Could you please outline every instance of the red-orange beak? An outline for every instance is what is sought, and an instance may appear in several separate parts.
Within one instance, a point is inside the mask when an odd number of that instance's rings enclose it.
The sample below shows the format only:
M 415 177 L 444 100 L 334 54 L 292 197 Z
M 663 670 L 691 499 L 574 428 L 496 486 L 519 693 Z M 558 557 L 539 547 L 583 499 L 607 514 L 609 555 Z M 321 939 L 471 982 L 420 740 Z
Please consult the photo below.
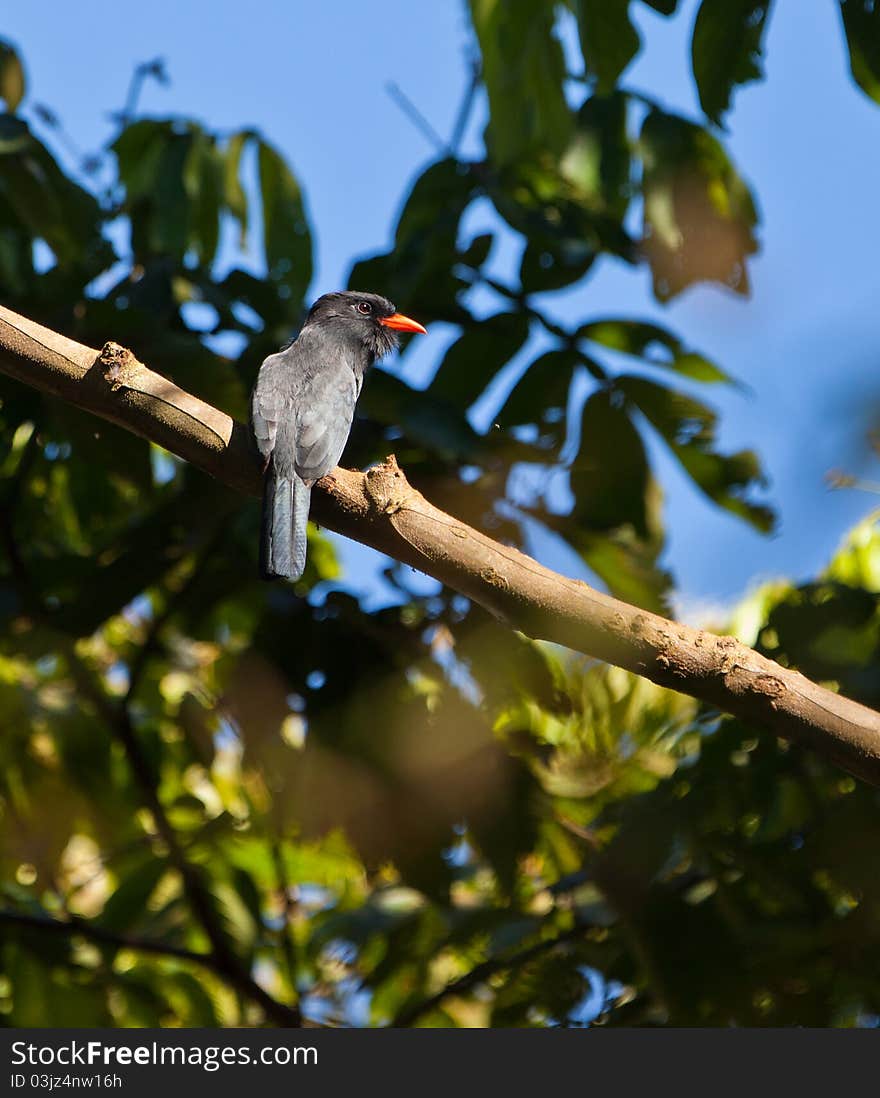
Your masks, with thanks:
M 416 321 L 400 313 L 395 313 L 387 317 L 380 318 L 378 323 L 395 330 L 425 334 L 427 334 L 425 327 Z

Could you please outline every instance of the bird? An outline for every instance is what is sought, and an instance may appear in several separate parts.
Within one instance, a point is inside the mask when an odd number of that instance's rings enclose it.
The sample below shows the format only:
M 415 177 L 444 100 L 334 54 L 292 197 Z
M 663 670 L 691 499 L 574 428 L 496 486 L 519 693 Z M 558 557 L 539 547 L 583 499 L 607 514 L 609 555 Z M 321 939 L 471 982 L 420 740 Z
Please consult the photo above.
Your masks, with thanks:
M 349 436 L 355 408 L 368 367 L 397 346 L 398 332 L 427 333 L 421 324 L 398 312 L 394 304 L 380 294 L 352 291 L 326 293 L 315 301 L 296 339 L 262 362 L 251 397 L 251 432 L 262 462 L 264 478 L 260 557 L 262 578 L 297 580 L 302 576 L 306 563 L 308 513 L 312 485 L 338 464 Z

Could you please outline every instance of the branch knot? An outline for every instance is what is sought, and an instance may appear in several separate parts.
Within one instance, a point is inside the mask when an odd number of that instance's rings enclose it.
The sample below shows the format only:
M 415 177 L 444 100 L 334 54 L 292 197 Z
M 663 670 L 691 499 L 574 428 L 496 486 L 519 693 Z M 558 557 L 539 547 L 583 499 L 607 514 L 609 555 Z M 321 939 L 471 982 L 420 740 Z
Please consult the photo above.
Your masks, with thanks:
M 104 378 L 114 392 L 128 383 L 138 371 L 140 364 L 132 352 L 116 342 L 108 341 L 104 345 L 98 357 L 98 364 L 101 368 Z
M 410 503 L 420 498 L 420 494 L 411 486 L 397 463 L 395 455 L 387 456 L 385 461 L 367 470 L 365 484 L 366 492 L 372 508 L 380 514 L 392 516 L 400 512 Z

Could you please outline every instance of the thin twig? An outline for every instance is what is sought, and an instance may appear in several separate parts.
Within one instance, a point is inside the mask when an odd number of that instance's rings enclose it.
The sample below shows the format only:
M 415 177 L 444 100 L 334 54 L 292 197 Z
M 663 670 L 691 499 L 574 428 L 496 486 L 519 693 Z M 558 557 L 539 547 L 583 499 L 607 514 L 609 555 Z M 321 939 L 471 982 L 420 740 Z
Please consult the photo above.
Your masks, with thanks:
M 188 860 L 158 796 L 158 778 L 137 737 L 127 704 L 115 705 L 107 696 L 100 683 L 76 651 L 73 639 L 65 634 L 59 634 L 59 646 L 79 692 L 89 700 L 123 747 L 143 803 L 151 813 L 157 832 L 167 848 L 169 861 L 180 875 L 186 897 L 194 915 L 210 942 L 214 970 L 245 997 L 258 1004 L 275 1024 L 285 1027 L 299 1027 L 303 1023 L 297 1005 L 290 1006 L 276 1000 L 255 981 L 231 947 L 218 917 L 200 868 Z M 0 510 L 0 532 L 17 581 L 29 605 L 30 611 L 43 619 L 44 624 L 51 627 L 51 621 L 45 613 L 17 546 L 8 514 Z
M 445 999 L 468 991 L 499 972 L 516 968 L 549 951 L 582 935 L 587 928 L 581 924 L 577 924 L 551 938 L 547 938 L 508 956 L 489 958 L 447 985 L 437 993 L 410 1006 L 403 1006 L 390 1025 L 395 1028 L 408 1027 L 435 1008 Z
M 230 945 L 219 919 L 200 868 L 188 860 L 158 796 L 158 780 L 135 732 L 128 706 L 116 707 L 111 703 L 75 651 L 70 643 L 65 649 L 65 656 L 78 687 L 93 703 L 123 747 L 143 802 L 151 814 L 158 833 L 167 848 L 169 860 L 180 875 L 189 905 L 209 940 L 216 970 L 240 993 L 258 1004 L 275 1024 L 286 1027 L 299 1027 L 302 1023 L 298 1007 L 284 1004 L 275 999 L 253 979 Z
M 296 976 L 297 968 L 296 959 L 290 934 L 290 922 L 295 909 L 295 905 L 290 894 L 290 886 L 288 881 L 279 839 L 275 838 L 269 840 L 272 859 L 276 877 L 277 888 L 282 898 L 282 925 L 279 932 L 280 945 L 284 958 L 291 987 L 296 987 Z
M 386 85 L 387 92 L 409 119 L 422 134 L 435 148 L 441 154 L 448 155 L 450 150 L 446 143 L 423 114 L 397 84 L 392 81 Z
M 147 79 L 152 78 L 163 84 L 168 84 L 168 78 L 162 58 L 156 58 L 151 61 L 141 63 L 137 65 L 132 75 L 124 108 L 119 117 L 120 124 L 124 127 L 128 125 L 133 121 L 142 89 Z
M 480 82 L 481 74 L 481 65 L 478 57 L 473 57 L 470 62 L 471 76 L 457 114 L 449 144 L 450 153 L 457 158 L 460 145 L 465 133 Z
M 171 957 L 200 965 L 209 969 L 214 970 L 214 959 L 212 953 L 195 951 L 165 943 L 116 933 L 108 930 L 90 921 L 74 915 L 69 915 L 66 921 L 9 910 L 0 910 L 0 923 L 60 936 L 70 936 L 77 935 L 96 943 L 153 955 Z

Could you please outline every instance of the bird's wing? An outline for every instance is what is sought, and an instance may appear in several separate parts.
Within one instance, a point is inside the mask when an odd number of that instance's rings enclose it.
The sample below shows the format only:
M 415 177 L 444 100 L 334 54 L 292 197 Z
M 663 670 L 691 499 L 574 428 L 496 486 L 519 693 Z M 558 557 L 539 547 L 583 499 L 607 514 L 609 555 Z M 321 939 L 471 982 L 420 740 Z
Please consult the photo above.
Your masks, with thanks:
M 308 484 L 318 480 L 338 464 L 349 435 L 354 414 L 355 404 L 361 388 L 362 377 L 354 373 L 346 362 L 341 361 L 313 376 L 297 395 L 295 408 L 296 424 L 295 440 L 296 444 L 295 471 Z
M 256 447 L 267 464 L 275 445 L 279 423 L 285 415 L 290 413 L 290 382 L 287 372 L 288 367 L 281 352 L 267 357 L 260 368 L 251 401 L 251 423 Z

